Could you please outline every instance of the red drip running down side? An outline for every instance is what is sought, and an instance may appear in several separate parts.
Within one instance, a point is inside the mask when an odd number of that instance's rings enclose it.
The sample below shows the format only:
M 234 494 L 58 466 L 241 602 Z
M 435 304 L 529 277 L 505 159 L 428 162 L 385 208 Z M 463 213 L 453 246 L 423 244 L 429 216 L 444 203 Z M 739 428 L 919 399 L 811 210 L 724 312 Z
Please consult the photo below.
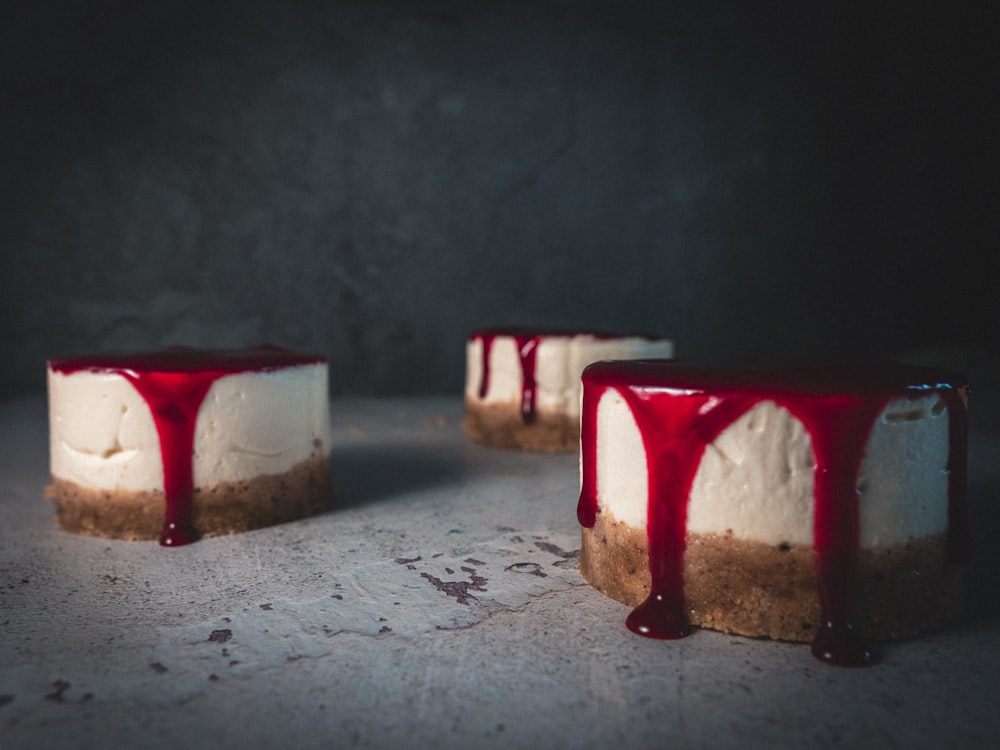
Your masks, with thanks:
M 599 363 L 585 369 L 581 436 L 583 469 L 578 518 L 582 526 L 593 527 L 597 514 L 596 433 L 598 403 L 607 389 L 616 389 L 625 399 L 640 430 L 647 458 L 649 561 L 652 587 L 649 598 L 629 615 L 627 627 L 645 636 L 676 639 L 690 632 L 684 609 L 683 562 L 687 529 L 687 509 L 691 487 L 706 447 L 728 426 L 760 401 L 770 400 L 789 411 L 810 432 L 815 456 L 814 541 L 822 619 L 812 651 L 821 661 L 844 666 L 863 666 L 870 662 L 870 651 L 854 636 L 847 612 L 859 544 L 859 513 L 856 486 L 864 448 L 875 420 L 892 397 L 916 398 L 936 391 L 948 407 L 951 440 L 949 452 L 949 555 L 957 562 L 966 560 L 969 534 L 964 499 L 965 480 L 966 386 L 964 379 L 948 371 L 908 367 L 894 362 L 844 368 L 792 367 L 779 368 L 706 366 L 664 361 Z
M 159 543 L 164 546 L 181 546 L 195 541 L 198 535 L 192 524 L 193 464 L 195 427 L 202 402 L 215 381 L 224 376 L 243 372 L 264 371 L 325 362 L 323 356 L 298 353 L 265 344 L 255 348 L 236 350 L 203 350 L 177 347 L 153 352 L 100 354 L 91 356 L 51 360 L 48 365 L 52 371 L 67 374 L 81 371 L 104 372 L 120 375 L 128 380 L 149 406 L 159 436 L 164 477 L 165 517 Z
M 523 422 L 528 425 L 535 420 L 537 347 L 542 336 L 527 334 L 509 334 L 514 340 L 519 354 L 522 388 L 520 408 Z M 490 359 L 494 342 L 499 334 L 482 333 L 475 336 L 482 341 L 482 372 L 479 390 L 479 397 L 484 399 L 489 389 L 490 377 Z

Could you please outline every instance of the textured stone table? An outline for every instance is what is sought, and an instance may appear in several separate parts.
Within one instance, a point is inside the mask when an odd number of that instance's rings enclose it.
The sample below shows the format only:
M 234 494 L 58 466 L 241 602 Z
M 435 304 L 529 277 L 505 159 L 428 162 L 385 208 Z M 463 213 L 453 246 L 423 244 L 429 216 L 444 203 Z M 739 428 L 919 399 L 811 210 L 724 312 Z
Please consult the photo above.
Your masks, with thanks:
M 0 403 L 0 747 L 528 747 L 542 748 L 807 746 L 812 747 L 995 747 L 1000 737 L 1000 711 L 996 710 L 1000 656 L 1000 589 L 990 556 L 997 535 L 1000 438 L 973 432 L 970 503 L 978 545 L 969 573 L 972 602 L 967 623 L 949 633 L 881 648 L 877 665 L 858 671 L 825 667 L 810 656 L 808 647 L 699 631 L 681 642 L 657 642 L 634 636 L 624 628 L 625 608 L 590 589 L 576 572 L 578 459 L 497 451 L 468 443 L 460 429 L 461 405 L 457 399 L 335 401 L 334 473 L 341 500 L 336 510 L 314 519 L 175 549 L 68 535 L 58 530 L 41 492 L 47 480 L 45 403 L 39 399 Z

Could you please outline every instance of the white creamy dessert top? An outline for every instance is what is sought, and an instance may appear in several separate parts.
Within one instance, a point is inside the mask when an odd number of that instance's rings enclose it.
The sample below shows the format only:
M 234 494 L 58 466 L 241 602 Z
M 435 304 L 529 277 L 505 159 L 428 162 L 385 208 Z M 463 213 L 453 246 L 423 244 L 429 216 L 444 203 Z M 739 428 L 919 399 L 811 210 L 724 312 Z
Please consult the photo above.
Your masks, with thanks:
M 724 429 L 705 448 L 691 486 L 687 514 L 687 530 L 692 533 L 727 535 L 768 544 L 812 544 L 814 532 L 814 491 L 816 462 L 811 437 L 801 421 L 771 399 L 756 403 Z M 949 450 L 949 421 L 937 394 L 894 399 L 887 402 L 872 425 L 857 478 L 859 502 L 859 544 L 864 547 L 904 542 L 910 538 L 943 532 L 948 528 L 947 499 L 949 478 L 945 465 Z M 613 388 L 603 394 L 597 407 L 597 428 L 605 448 L 597 452 L 597 506 L 633 528 L 646 529 L 648 520 L 647 455 L 640 430 L 624 397 Z

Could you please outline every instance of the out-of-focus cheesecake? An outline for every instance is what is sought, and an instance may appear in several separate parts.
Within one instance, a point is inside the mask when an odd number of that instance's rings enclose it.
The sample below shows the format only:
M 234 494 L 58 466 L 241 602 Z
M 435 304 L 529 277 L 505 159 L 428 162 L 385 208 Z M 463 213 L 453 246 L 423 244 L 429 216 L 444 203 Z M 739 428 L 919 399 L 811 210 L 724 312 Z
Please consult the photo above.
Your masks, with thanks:
M 68 531 L 124 539 L 158 539 L 166 546 L 182 545 L 197 538 L 243 531 L 307 516 L 328 508 L 332 497 L 328 461 L 330 430 L 327 363 L 324 357 L 268 346 L 236 350 L 206 350 L 183 348 L 128 354 L 106 354 L 50 360 L 48 366 L 51 483 L 46 494 L 55 502 L 59 524 Z
M 654 637 L 683 637 L 693 625 L 752 636 L 812 642 L 814 655 L 833 664 L 862 665 L 871 658 L 865 639 L 907 637 L 943 627 L 960 617 L 962 606 L 962 565 L 967 554 L 968 528 L 964 503 L 967 385 L 963 375 L 887 362 L 834 366 L 732 366 L 659 361 L 598 363 L 584 370 L 581 439 L 581 494 L 577 513 L 583 529 L 581 571 L 587 580 L 605 594 L 635 608 L 626 621 L 631 630 Z
M 475 331 L 468 337 L 466 346 L 465 429 L 473 440 L 495 447 L 547 452 L 573 452 L 579 449 L 580 377 L 585 366 L 602 359 L 665 358 L 673 356 L 673 343 L 667 339 L 637 335 L 617 335 L 592 332 L 564 332 L 508 328 Z

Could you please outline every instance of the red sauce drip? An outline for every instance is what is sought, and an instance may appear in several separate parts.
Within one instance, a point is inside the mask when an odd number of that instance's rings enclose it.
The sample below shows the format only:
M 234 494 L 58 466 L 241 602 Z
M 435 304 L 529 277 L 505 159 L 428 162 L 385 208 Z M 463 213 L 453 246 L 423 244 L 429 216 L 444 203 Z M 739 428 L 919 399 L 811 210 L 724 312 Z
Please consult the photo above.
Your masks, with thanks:
M 536 414 L 537 374 L 537 348 L 544 337 L 570 337 L 587 335 L 600 339 L 615 338 L 616 334 L 592 331 L 582 332 L 573 332 L 553 330 L 531 331 L 511 328 L 479 331 L 471 334 L 470 338 L 480 340 L 482 345 L 481 366 L 481 375 L 478 393 L 480 399 L 485 398 L 489 390 L 491 369 L 490 360 L 493 346 L 497 337 L 508 337 L 513 338 L 518 351 L 522 385 L 521 402 L 521 413 L 524 424 L 533 423 Z
M 509 336 L 513 338 L 518 351 L 522 385 L 521 404 L 521 413 L 523 422 L 528 425 L 535 420 L 535 407 L 537 386 L 536 375 L 537 348 L 543 334 L 483 332 L 473 335 L 482 341 L 482 372 L 478 394 L 480 398 L 485 398 L 489 388 L 490 378 L 490 358 L 494 342 L 498 336 Z
M 773 400 L 802 422 L 811 436 L 815 456 L 814 541 L 822 621 L 811 652 L 822 661 L 844 666 L 862 666 L 870 662 L 871 653 L 855 636 L 847 613 L 859 541 L 857 476 L 872 424 L 891 397 L 918 397 L 932 390 L 939 393 L 948 407 L 951 440 L 949 452 L 949 552 L 954 561 L 967 558 L 968 526 L 964 504 L 965 470 L 965 381 L 953 373 L 892 363 L 859 367 L 732 368 L 663 361 L 599 363 L 585 369 L 581 435 L 583 474 L 577 517 L 582 526 L 593 527 L 597 517 L 596 410 L 603 392 L 614 387 L 626 399 L 639 427 L 646 451 L 649 498 L 648 526 L 651 590 L 649 597 L 629 615 L 626 624 L 632 631 L 655 638 L 680 638 L 690 631 L 684 611 L 683 559 L 686 542 L 689 493 L 706 447 L 731 423 L 760 401 Z
M 324 362 L 324 357 L 298 353 L 268 345 L 253 348 L 236 350 L 207 350 L 177 347 L 153 352 L 129 353 L 111 353 L 51 360 L 48 365 L 53 371 L 68 374 L 81 371 L 105 372 L 120 375 L 129 381 L 149 406 L 159 436 L 164 477 L 165 517 L 159 543 L 164 546 L 181 546 L 195 541 L 198 535 L 191 522 L 194 487 L 193 466 L 195 426 L 202 402 L 215 381 L 224 376 L 249 371 L 263 371 Z

